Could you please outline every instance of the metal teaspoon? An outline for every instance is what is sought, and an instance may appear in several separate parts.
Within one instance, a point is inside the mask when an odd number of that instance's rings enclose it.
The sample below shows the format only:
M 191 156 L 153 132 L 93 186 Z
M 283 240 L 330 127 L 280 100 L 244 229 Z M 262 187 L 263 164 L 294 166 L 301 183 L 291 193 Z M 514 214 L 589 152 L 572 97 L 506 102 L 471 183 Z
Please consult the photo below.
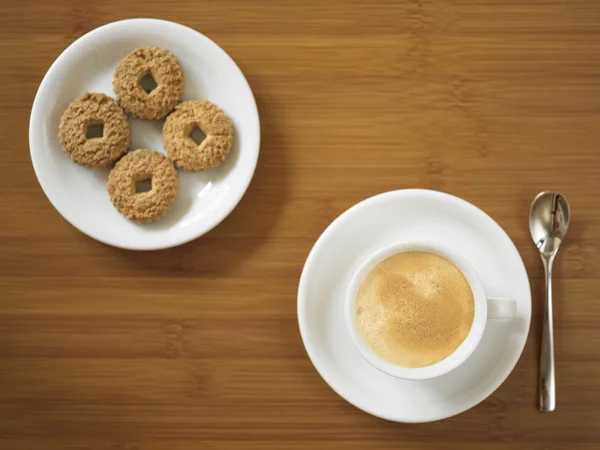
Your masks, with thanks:
M 555 397 L 555 380 L 554 357 L 553 329 L 552 290 L 552 267 L 554 259 L 569 227 L 570 217 L 570 209 L 566 198 L 558 192 L 542 192 L 536 196 L 531 205 L 529 217 L 529 227 L 532 238 L 541 255 L 546 275 L 545 301 L 540 368 L 539 389 L 539 407 L 542 412 L 554 412 L 556 402 Z

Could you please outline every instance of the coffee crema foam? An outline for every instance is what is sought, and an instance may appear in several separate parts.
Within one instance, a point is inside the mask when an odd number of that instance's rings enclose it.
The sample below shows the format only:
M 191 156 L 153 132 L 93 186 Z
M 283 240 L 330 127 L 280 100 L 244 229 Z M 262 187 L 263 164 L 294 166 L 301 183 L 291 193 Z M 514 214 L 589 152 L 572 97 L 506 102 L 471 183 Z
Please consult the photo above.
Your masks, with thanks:
M 379 263 L 366 277 L 359 288 L 356 300 L 356 324 L 361 335 L 369 347 L 382 358 L 395 365 L 411 368 L 425 367 L 440 361 L 452 354 L 468 335 L 474 319 L 474 297 L 469 284 L 460 270 L 449 261 L 435 254 L 421 251 L 410 251 L 396 254 Z

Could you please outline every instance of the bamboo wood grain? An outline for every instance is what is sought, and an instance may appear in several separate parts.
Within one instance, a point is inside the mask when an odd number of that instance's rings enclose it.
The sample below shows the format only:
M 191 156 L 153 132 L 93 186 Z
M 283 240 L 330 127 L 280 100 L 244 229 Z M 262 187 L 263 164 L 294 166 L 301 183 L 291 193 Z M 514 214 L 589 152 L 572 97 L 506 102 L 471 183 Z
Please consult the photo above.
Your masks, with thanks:
M 0 3 L 0 143 L 0 248 L 0 449 L 97 449 L 128 450 L 380 448 L 451 449 L 597 449 L 600 441 L 600 200 L 600 3 L 591 0 L 557 1 L 478 0 L 474 1 L 193 1 L 24 1 Z M 488 399 L 462 415 L 430 425 L 402 425 L 375 419 L 344 402 L 319 377 L 304 352 L 296 322 L 296 288 L 304 260 L 317 237 L 336 216 L 360 200 L 383 191 L 412 187 L 439 189 L 467 199 L 491 215 L 513 237 L 531 277 L 534 316 L 528 344 L 512 376 Z M 188 25 L 211 37 L 237 61 L 253 88 L 261 115 L 262 145 L 257 174 L 241 204 L 221 225 L 206 236 L 183 247 L 155 253 L 133 253 L 107 247 L 85 237 L 64 221 L 46 200 L 33 174 L 28 151 L 28 118 L 36 90 L 49 65 L 72 40 L 106 22 L 138 16 L 165 18 Z M 573 225 L 555 264 L 555 315 L 558 411 L 545 416 L 537 412 L 537 380 L 543 271 L 526 226 L 530 199 L 544 188 L 562 191 L 572 205 Z

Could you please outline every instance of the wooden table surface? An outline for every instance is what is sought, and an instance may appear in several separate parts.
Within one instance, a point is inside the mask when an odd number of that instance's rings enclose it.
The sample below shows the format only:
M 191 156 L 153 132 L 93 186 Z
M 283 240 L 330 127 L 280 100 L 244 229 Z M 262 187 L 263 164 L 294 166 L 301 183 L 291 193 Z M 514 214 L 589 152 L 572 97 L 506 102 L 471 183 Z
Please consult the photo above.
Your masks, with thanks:
M 132 450 L 362 448 L 522 449 L 600 448 L 600 1 L 321 1 L 82 1 L 5 0 L 0 7 L 0 141 L 2 145 L 0 192 L 0 449 L 93 449 Z M 512 375 L 489 399 L 455 418 L 424 425 L 397 424 L 376 419 L 346 403 L 329 388 L 311 365 L 300 339 L 295 311 L 298 277 L 312 245 L 331 220 L 358 201 L 384 191 L 413 187 L 437 189 L 462 197 L 488 212 L 512 237 L 527 266 L 533 293 L 533 320 L 527 346 Z M 158 17 L 183 23 L 211 37 L 236 60 L 248 79 L 258 103 L 262 129 L 261 153 L 255 178 L 237 209 L 216 230 L 186 246 L 156 253 L 136 253 L 107 247 L 79 233 L 53 209 L 38 185 L 29 159 L 28 119 L 36 89 L 53 60 L 77 37 L 105 23 L 137 16 Z M 557 411 L 544 416 L 537 411 L 537 380 L 542 308 L 543 270 L 527 228 L 528 205 L 535 194 L 549 188 L 564 192 L 572 206 L 572 228 L 555 264 L 555 330 L 557 366 Z

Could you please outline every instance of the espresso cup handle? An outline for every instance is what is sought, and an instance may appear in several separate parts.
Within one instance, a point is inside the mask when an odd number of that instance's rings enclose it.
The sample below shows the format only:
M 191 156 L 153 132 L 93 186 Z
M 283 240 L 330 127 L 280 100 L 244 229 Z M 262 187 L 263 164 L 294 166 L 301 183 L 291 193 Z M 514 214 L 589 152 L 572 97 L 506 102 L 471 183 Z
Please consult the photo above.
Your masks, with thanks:
M 487 303 L 488 307 L 487 318 L 490 319 L 497 319 L 510 318 L 515 316 L 517 308 L 514 300 L 502 298 L 487 298 Z

